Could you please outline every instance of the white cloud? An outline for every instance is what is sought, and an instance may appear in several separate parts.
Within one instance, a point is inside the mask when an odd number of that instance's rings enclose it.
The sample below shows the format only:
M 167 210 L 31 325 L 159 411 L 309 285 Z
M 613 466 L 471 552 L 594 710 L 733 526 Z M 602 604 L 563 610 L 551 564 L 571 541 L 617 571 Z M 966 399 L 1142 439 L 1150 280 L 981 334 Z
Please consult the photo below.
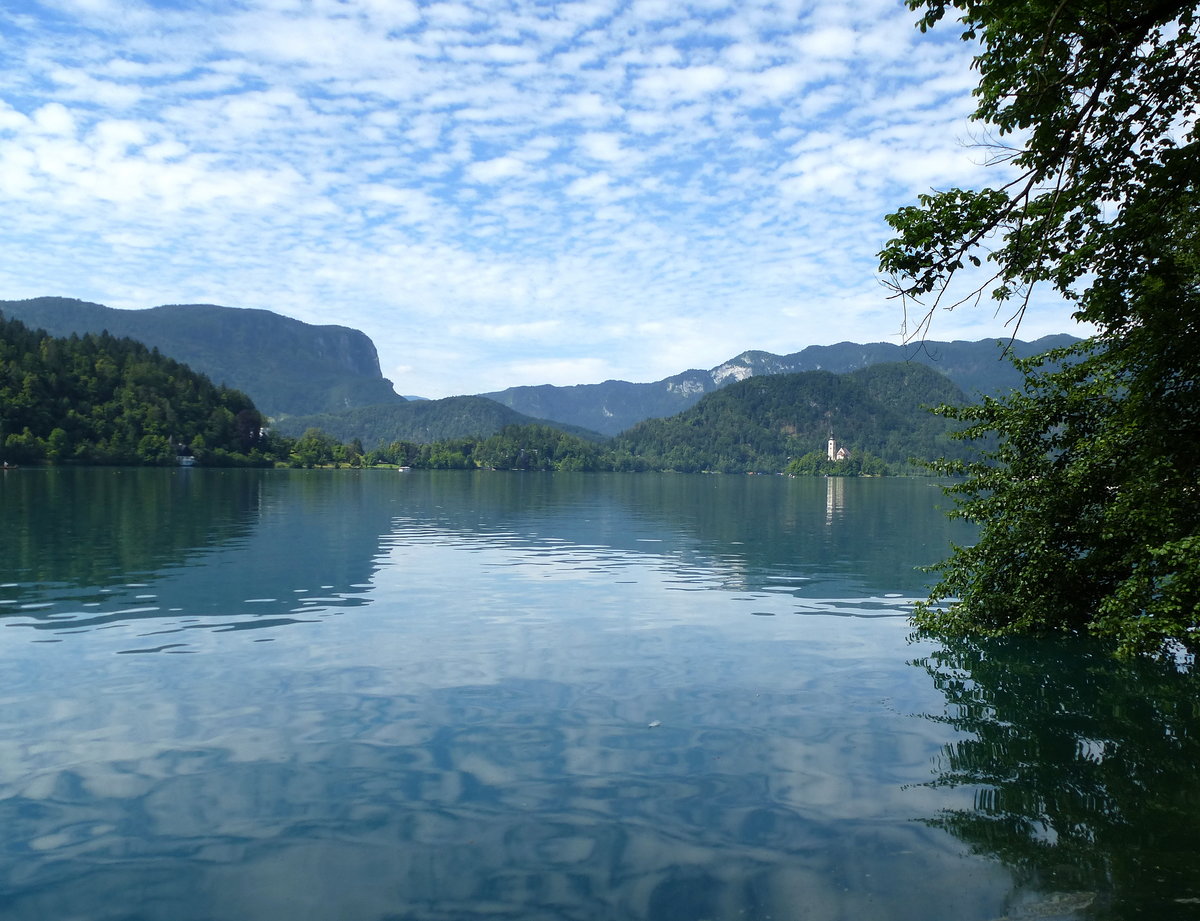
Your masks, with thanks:
M 593 159 L 604 161 L 617 161 L 623 159 L 626 155 L 621 146 L 621 135 L 614 133 L 597 133 L 593 132 L 582 135 L 579 140 L 579 146 L 587 156 Z
M 567 195 L 578 197 L 595 197 L 607 192 L 611 183 L 611 178 L 605 172 L 598 172 L 575 180 L 567 185 L 565 191 Z
M 503 369 L 507 376 L 501 377 L 502 380 L 518 380 L 531 383 L 567 386 L 581 382 L 598 382 L 612 377 L 613 365 L 606 359 L 594 357 L 577 357 L 568 359 L 539 359 L 507 363 Z M 496 388 L 502 389 L 510 384 Z
M 56 95 L 60 97 L 115 109 L 123 109 L 135 105 L 144 95 L 140 88 L 118 83 L 96 79 L 89 74 L 73 68 L 58 67 L 53 69 L 47 74 L 48 78 L 58 84 Z
M 420 10 L 418 5 L 410 0 L 359 0 L 359 6 L 370 20 L 376 25 L 388 30 L 408 27 L 420 20 Z
M 557 116 L 562 119 L 574 119 L 589 120 L 608 119 L 620 115 L 623 111 L 622 107 L 607 99 L 601 93 L 587 92 L 564 95 L 559 101 Z
M 30 121 L 29 117 L 23 113 L 18 111 L 0 99 L 0 131 L 16 131 L 25 128 L 29 125 Z
M 563 330 L 563 324 L 557 320 L 544 320 L 521 323 L 451 323 L 448 330 L 451 336 L 487 341 L 540 340 L 550 337 L 557 337 Z
M 637 91 L 639 95 L 654 97 L 695 97 L 716 91 L 728 82 L 729 76 L 725 69 L 715 65 L 699 65 L 690 67 L 663 67 L 651 71 L 638 80 Z
M 854 53 L 857 37 L 853 29 L 842 27 L 826 27 L 797 37 L 795 44 L 800 54 L 806 58 L 829 59 L 843 59 L 851 57 Z
M 33 123 L 35 128 L 39 133 L 62 136 L 74 136 L 76 128 L 76 124 L 74 116 L 69 109 L 60 103 L 53 102 L 44 105 L 36 109 L 33 114 Z
M 471 164 L 466 171 L 472 181 L 483 183 L 489 183 L 520 175 L 526 168 L 525 162 L 518 158 L 510 156 L 504 156 Z

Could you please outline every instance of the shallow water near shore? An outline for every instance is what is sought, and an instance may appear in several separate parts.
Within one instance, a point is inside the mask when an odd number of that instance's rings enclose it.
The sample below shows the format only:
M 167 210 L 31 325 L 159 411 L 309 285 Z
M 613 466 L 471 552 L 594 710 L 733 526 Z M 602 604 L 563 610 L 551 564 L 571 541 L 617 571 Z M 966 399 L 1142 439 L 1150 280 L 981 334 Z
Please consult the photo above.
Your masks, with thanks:
M 1200 917 L 1196 772 L 1200 723 L 1193 680 L 1164 665 L 1121 665 L 1080 644 L 913 641 L 904 615 L 930 578 L 918 570 L 973 534 L 944 518 L 942 494 L 931 481 L 367 471 L 21 470 L 0 474 L 0 918 L 178 919 L 932 919 Z

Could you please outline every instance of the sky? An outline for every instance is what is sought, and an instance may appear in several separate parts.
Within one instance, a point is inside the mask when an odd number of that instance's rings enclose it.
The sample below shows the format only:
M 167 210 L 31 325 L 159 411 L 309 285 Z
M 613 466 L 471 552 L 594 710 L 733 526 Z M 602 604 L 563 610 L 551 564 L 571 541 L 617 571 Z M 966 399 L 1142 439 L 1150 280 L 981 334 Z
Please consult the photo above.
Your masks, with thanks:
M 787 354 L 818 343 L 900 341 L 913 328 L 877 273 L 877 254 L 890 235 L 883 217 L 929 190 L 997 183 L 972 121 L 973 53 L 951 22 L 922 35 L 903 0 L 584 0 L 578 2 L 354 0 L 6 0 L 0 23 L 0 300 L 58 294 L 127 309 L 186 302 L 264 308 L 305 322 L 361 328 L 377 345 L 382 371 L 400 393 L 439 398 L 525 385 L 657 380 L 689 368 L 711 368 L 749 348 Z M 937 313 L 931 339 L 1008 338 L 1010 312 L 985 304 Z M 1019 338 L 1077 331 L 1066 304 L 1042 298 L 1023 317 Z

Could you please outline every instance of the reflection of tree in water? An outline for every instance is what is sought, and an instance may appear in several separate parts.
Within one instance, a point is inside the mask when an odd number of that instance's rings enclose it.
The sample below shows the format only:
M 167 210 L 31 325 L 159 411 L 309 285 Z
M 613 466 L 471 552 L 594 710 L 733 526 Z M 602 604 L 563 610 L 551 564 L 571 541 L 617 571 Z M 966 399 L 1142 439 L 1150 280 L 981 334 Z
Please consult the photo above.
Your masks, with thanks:
M 25 470 L 5 475 L 0 490 L 6 525 L 0 533 L 0 552 L 8 577 L 26 583 L 54 582 L 75 585 L 109 585 L 183 559 L 190 553 L 247 534 L 262 499 L 262 477 L 259 471 L 206 471 L 121 468 Z
M 1200 782 L 1200 675 L 1180 671 L 1172 662 L 1116 662 L 1101 648 L 1076 642 L 1010 640 L 948 641 L 940 651 L 920 661 L 947 699 L 946 715 L 937 717 L 967 735 L 943 748 L 933 786 L 977 786 L 973 808 L 946 810 L 929 822 L 954 834 L 978 853 L 994 855 L 1016 872 L 1022 887 L 1055 895 L 1068 916 L 1103 919 L 1200 917 Z

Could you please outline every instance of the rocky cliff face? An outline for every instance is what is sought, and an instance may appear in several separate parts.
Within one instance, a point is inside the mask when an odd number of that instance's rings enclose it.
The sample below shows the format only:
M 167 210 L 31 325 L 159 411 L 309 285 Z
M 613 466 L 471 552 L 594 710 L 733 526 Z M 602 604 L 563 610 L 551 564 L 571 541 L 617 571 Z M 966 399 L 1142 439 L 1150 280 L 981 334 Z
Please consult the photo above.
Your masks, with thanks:
M 246 392 L 261 410 L 271 416 L 323 413 L 371 404 L 404 402 L 381 375 L 376 347 L 363 332 L 340 326 L 314 326 L 266 310 L 233 308 L 214 305 L 169 305 L 140 310 L 118 310 L 98 304 L 65 298 L 45 297 L 20 301 L 0 301 L 0 313 L 59 336 L 107 331 L 113 335 L 136 339 L 220 382 Z

